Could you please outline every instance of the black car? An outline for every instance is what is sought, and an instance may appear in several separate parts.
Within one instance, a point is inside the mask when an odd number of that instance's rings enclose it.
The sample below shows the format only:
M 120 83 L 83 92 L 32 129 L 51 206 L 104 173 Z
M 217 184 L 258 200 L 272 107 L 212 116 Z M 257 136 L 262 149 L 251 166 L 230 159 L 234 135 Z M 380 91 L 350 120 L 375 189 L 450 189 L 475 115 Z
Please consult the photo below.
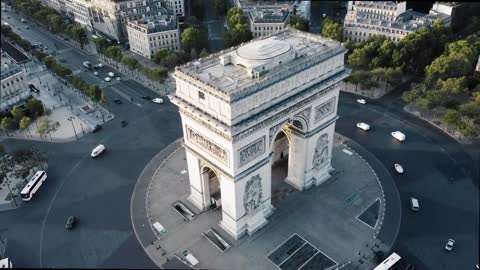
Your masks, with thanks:
M 72 229 L 77 220 L 78 219 L 74 216 L 70 216 L 67 221 L 66 225 L 65 226 L 66 229 L 68 230 Z
M 61 63 L 65 63 L 66 61 L 66 59 L 62 58 L 59 60 Z
M 121 123 L 121 127 L 123 127 L 127 126 L 128 123 L 126 121 L 122 120 Z
M 122 101 L 119 99 L 114 99 L 114 102 L 117 104 L 122 104 Z
M 149 97 L 151 96 L 146 95 L 142 96 L 142 100 L 143 99 L 149 100 L 153 98 Z
M 101 129 L 101 125 L 98 125 L 98 124 L 93 128 L 92 132 L 94 133 L 100 130 Z
M 64 37 L 63 40 L 68 41 L 70 39 L 68 37 Z

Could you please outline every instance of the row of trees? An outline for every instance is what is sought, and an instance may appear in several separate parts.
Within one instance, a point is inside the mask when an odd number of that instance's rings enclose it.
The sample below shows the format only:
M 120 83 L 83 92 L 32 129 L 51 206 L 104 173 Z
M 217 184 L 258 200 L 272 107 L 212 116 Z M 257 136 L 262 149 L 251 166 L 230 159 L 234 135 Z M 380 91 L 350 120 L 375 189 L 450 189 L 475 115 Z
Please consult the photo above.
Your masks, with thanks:
M 133 75 L 139 75 L 138 73 L 142 74 L 151 80 L 163 83 L 168 76 L 168 70 L 162 67 L 160 68 L 151 69 L 140 64 L 135 58 L 131 57 L 127 57 L 123 55 L 122 49 L 118 46 L 114 45 L 110 45 L 110 43 L 105 37 L 99 37 L 94 40 L 96 46 L 97 52 L 99 52 L 105 60 L 112 62 L 118 68 L 120 64 L 128 68 Z
M 229 9 L 226 16 L 226 22 L 228 30 L 223 32 L 225 47 L 235 46 L 253 39 L 253 35 L 251 31 L 248 19 L 241 9 L 237 7 Z
M 466 38 L 449 44 L 441 55 L 431 62 L 431 64 L 425 67 L 425 76 L 424 80 L 417 84 L 413 84 L 410 90 L 403 93 L 402 98 L 407 103 L 414 102 L 419 106 L 430 110 L 436 108 L 448 108 L 443 118 L 447 124 L 454 126 L 466 137 L 475 137 L 480 135 L 480 90 L 478 78 L 475 78 L 473 73 L 480 53 L 480 37 L 477 35 L 471 35 Z
M 1 34 L 10 39 L 13 43 L 17 44 L 24 50 L 28 52 L 31 51 L 32 45 L 29 41 L 25 40 L 13 31 L 10 26 L 7 26 L 2 24 L 1 27 Z
M 366 42 L 361 44 L 356 42 L 348 41 L 344 44 L 351 52 L 348 56 L 347 63 L 355 69 L 371 70 L 377 68 L 392 68 L 401 67 L 402 71 L 415 75 L 422 76 L 426 66 L 442 53 L 446 44 L 450 41 L 452 36 L 450 28 L 444 26 L 442 22 L 438 20 L 433 24 L 431 28 L 423 27 L 417 31 L 408 35 L 396 44 L 389 40 L 384 36 L 372 36 Z
M 341 21 L 337 19 L 331 19 L 329 16 L 322 21 L 323 26 L 322 27 L 321 35 L 325 37 L 333 39 L 341 42 L 343 39 L 343 25 Z
M 22 110 L 19 106 L 14 106 L 11 112 L 2 112 L 0 115 L 0 128 L 8 134 L 10 131 L 14 131 L 20 129 L 26 131 L 29 127 L 31 123 L 39 117 L 43 116 L 45 113 L 44 107 L 41 101 L 34 98 L 32 98 L 27 101 L 26 106 L 26 110 Z
M 60 14 L 55 10 L 46 6 L 42 5 L 39 1 L 35 0 L 9 0 L 10 3 L 14 9 L 22 13 L 26 16 L 34 19 L 43 24 L 47 25 L 49 29 L 56 33 L 64 33 L 70 37 L 82 47 L 88 42 L 87 34 L 84 28 L 79 25 L 75 24 L 67 24 L 61 14 Z
M 101 102 L 103 97 L 105 96 L 99 86 L 95 84 L 90 84 L 81 78 L 72 74 L 72 70 L 68 66 L 58 63 L 53 57 L 47 56 L 42 59 L 46 67 L 51 70 L 57 75 L 67 81 L 75 88 L 79 90 L 83 94 L 88 97 L 95 102 Z

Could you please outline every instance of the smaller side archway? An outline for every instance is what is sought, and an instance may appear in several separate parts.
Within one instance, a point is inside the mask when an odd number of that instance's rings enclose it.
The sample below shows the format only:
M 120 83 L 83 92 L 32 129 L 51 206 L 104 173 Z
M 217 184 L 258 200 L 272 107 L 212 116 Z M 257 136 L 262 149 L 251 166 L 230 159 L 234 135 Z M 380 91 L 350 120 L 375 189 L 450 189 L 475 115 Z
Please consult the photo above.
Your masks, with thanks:
M 217 208 L 221 207 L 221 191 L 219 174 L 208 165 L 201 166 L 201 173 L 202 181 L 204 188 L 204 197 L 206 207 L 210 207 Z

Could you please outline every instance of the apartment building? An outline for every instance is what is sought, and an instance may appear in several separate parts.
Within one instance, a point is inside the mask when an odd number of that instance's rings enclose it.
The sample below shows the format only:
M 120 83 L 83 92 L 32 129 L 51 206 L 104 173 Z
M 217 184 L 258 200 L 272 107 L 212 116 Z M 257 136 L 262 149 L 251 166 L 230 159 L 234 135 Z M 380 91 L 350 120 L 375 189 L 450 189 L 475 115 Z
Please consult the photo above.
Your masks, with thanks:
M 177 16 L 164 14 L 162 15 L 151 16 L 135 21 L 128 21 L 127 30 L 130 48 L 131 51 L 147 58 L 151 59 L 153 54 L 160 48 L 168 48 L 174 51 L 180 51 L 180 33 Z
M 29 91 L 25 81 L 25 77 L 24 70 L 19 66 L 15 64 L 9 64 L 5 62 L 8 57 L 7 57 L 2 54 L 2 63 L 0 75 L 1 79 L 0 101 L 0 110 L 4 110 L 10 105 L 14 103 L 28 95 Z
M 65 0 L 65 2 L 66 14 L 75 22 L 86 27 L 88 30 L 92 30 L 92 25 L 89 14 L 89 9 L 91 6 L 91 1 L 89 0 Z
M 180 17 L 183 16 L 185 16 L 185 5 L 184 0 L 164 0 L 164 6 L 170 13 Z
M 406 10 L 406 2 L 400 2 L 386 1 L 382 2 L 370 1 L 349 1 L 348 6 L 348 10 L 344 22 L 344 39 L 353 41 L 364 42 L 370 37 L 376 35 L 383 35 L 392 41 L 397 42 L 410 33 L 414 32 L 423 27 L 429 27 L 438 19 L 442 20 L 446 26 L 450 24 L 450 16 L 444 13 L 432 11 L 428 14 L 421 13 L 410 10 Z
M 288 10 L 284 9 L 259 8 L 255 7 L 247 12 L 250 22 L 250 26 L 252 33 L 254 37 L 260 37 L 265 36 L 276 33 L 285 29 L 288 25 L 290 16 L 290 12 Z

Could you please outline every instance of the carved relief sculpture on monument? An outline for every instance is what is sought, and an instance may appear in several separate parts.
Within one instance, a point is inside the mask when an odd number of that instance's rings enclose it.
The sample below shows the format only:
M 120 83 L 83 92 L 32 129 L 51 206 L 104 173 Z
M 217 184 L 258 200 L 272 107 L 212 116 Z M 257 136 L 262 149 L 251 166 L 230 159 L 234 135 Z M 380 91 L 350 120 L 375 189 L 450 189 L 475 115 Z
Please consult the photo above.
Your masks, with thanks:
M 261 181 L 261 175 L 257 174 L 247 181 L 245 188 L 244 198 L 243 199 L 244 205 L 247 215 L 249 215 L 255 212 L 261 205 L 262 194 L 263 192 Z
M 320 170 L 327 161 L 329 160 L 328 145 L 329 147 L 328 134 L 326 133 L 320 136 L 317 142 L 314 154 L 313 162 L 313 166 L 316 171 Z

